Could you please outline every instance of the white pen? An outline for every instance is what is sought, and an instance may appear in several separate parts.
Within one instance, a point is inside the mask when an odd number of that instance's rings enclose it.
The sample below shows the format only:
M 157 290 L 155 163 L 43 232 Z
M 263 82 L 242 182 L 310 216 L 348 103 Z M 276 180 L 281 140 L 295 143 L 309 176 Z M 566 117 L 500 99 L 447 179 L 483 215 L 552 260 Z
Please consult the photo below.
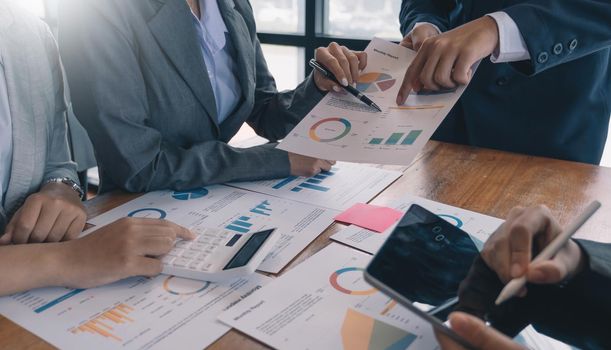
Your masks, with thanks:
M 601 203 L 598 201 L 593 201 L 580 216 L 575 219 L 572 223 L 547 246 L 546 246 L 530 264 L 551 259 L 554 256 L 561 250 L 568 241 L 589 218 L 601 207 Z M 511 280 L 503 289 L 500 293 L 495 302 L 496 305 L 499 305 L 512 297 L 518 293 L 526 283 L 526 276 L 522 276 Z

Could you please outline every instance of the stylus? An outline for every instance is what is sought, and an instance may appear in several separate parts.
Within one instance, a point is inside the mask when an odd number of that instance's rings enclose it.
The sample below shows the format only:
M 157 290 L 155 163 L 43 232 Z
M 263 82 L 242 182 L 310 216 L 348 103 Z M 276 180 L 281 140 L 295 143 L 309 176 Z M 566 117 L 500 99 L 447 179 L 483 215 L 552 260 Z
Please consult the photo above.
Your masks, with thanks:
M 598 201 L 593 201 L 580 216 L 575 219 L 572 223 L 546 247 L 538 255 L 530 264 L 551 259 L 554 256 L 561 250 L 568 241 L 589 218 L 601 207 L 601 203 Z M 498 305 L 506 301 L 518 293 L 526 283 L 526 276 L 522 276 L 511 280 L 503 289 L 494 303 Z

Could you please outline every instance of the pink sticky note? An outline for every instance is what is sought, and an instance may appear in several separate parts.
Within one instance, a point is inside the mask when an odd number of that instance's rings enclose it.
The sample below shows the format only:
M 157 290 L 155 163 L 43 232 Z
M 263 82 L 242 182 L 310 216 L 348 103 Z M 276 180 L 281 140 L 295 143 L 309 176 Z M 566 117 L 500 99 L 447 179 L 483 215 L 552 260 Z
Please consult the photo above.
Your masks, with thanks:
M 335 220 L 345 223 L 356 225 L 363 228 L 382 233 L 389 228 L 403 216 L 402 212 L 391 208 L 366 204 L 361 203 L 357 203 L 347 210 L 335 217 Z

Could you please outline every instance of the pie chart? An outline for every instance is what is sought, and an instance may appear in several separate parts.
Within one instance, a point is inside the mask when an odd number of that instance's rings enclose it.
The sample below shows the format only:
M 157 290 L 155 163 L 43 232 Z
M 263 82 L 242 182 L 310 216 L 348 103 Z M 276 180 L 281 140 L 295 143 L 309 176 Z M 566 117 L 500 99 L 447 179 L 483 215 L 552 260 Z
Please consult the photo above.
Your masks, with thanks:
M 396 81 L 390 74 L 376 72 L 372 72 L 361 75 L 357 83 L 357 89 L 362 92 L 368 93 L 381 92 L 388 90 L 395 85 Z
M 203 188 L 199 188 L 201 189 L 197 189 L 185 191 L 177 191 L 173 192 L 172 197 L 177 200 L 185 201 L 193 199 L 197 199 L 205 197 L 208 193 L 209 193 L 207 189 Z

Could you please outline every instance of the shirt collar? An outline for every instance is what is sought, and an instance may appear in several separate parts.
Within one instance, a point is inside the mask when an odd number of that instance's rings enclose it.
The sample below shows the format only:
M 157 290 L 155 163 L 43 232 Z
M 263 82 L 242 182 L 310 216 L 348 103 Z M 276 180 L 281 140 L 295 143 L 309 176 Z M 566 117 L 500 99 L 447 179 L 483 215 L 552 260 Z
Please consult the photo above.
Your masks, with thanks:
M 216 0 L 199 0 L 201 17 L 198 19 L 194 16 L 201 26 L 203 38 L 207 44 L 212 54 L 215 54 L 226 46 L 226 34 L 228 30 L 222 16 Z

